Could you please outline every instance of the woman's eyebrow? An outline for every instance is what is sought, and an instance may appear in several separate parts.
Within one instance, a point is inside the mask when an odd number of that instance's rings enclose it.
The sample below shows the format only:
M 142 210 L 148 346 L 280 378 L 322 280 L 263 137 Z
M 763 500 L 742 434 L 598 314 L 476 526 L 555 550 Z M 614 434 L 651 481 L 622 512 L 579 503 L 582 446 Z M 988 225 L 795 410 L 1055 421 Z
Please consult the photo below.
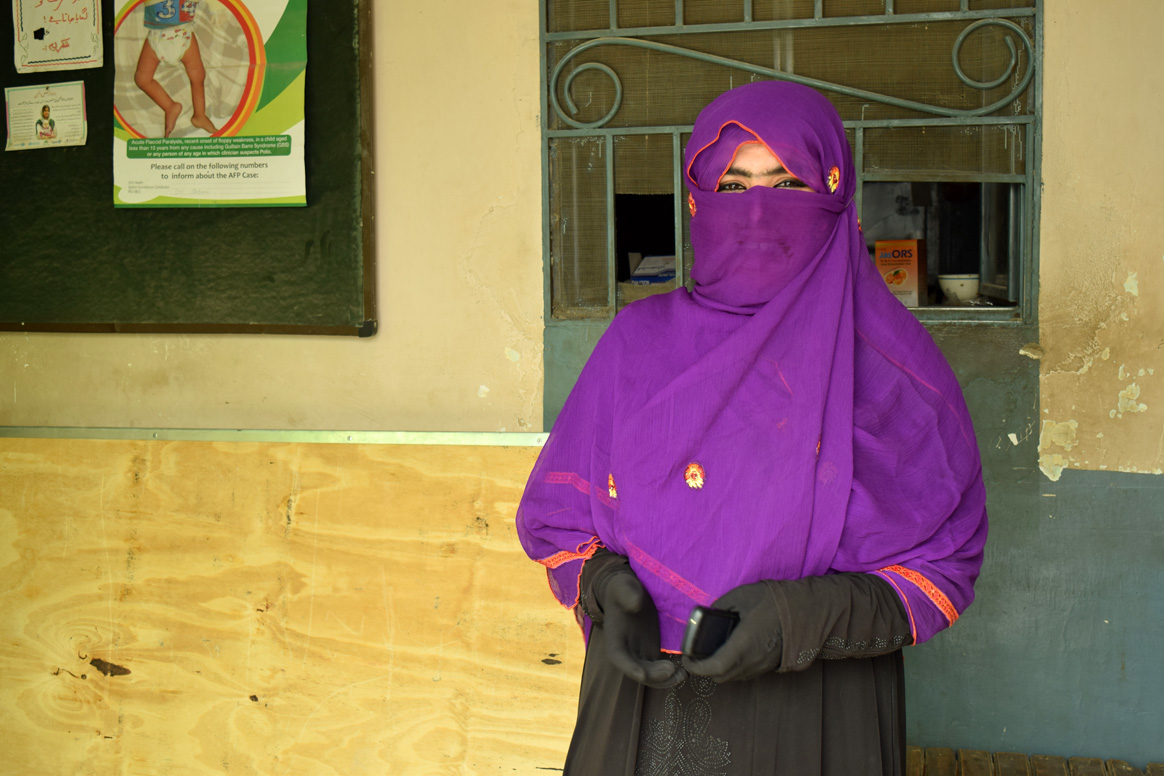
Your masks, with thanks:
M 733 176 L 748 178 L 773 176 L 783 174 L 791 174 L 783 167 L 779 165 L 769 170 L 754 173 L 745 169 L 733 166 L 728 168 L 725 172 L 722 177 Z

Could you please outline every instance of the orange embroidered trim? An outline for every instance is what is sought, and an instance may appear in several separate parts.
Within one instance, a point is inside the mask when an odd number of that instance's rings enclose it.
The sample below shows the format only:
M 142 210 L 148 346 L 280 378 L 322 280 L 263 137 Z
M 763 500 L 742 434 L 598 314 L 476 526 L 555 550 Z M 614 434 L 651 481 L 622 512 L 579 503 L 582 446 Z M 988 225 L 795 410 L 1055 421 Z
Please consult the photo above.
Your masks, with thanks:
M 563 550 L 547 558 L 535 560 L 536 562 L 550 569 L 554 569 L 570 561 L 582 559 L 582 560 L 589 559 L 595 552 L 599 545 L 597 537 L 593 537 L 578 547 L 576 551 Z
M 960 615 L 946 595 L 935 585 L 923 575 L 917 572 L 899 565 L 894 565 L 883 569 L 897 574 L 917 586 L 936 605 L 946 618 L 949 625 L 953 625 Z
M 739 146 L 754 142 L 761 145 L 776 158 L 779 164 L 787 171 L 792 173 L 784 163 L 777 153 L 763 141 L 758 133 L 737 121 L 730 120 L 721 125 L 715 137 L 691 156 L 691 161 L 685 169 L 685 175 L 692 184 L 698 188 L 698 184 L 691 175 L 691 168 L 699 154 L 719 141 L 723 131 L 729 124 L 733 124 L 752 135 L 756 139 L 752 141 L 745 141 Z M 730 167 L 730 160 L 728 165 L 717 178 L 717 187 L 719 182 Z M 739 151 L 738 145 L 736 151 Z M 734 160 L 734 153 L 732 159 Z
M 908 598 L 893 577 L 882 570 L 872 572 L 887 581 L 894 589 L 903 603 L 907 612 L 910 625 L 911 637 L 916 644 L 917 631 L 911 604 Z

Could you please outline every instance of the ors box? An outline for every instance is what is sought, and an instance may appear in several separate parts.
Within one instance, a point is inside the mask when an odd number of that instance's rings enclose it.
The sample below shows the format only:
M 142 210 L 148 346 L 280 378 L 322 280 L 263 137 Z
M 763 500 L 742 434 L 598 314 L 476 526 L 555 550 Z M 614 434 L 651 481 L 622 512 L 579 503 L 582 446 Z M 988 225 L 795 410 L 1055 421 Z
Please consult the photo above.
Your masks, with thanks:
M 874 259 L 877 269 L 884 279 L 890 291 L 908 307 L 919 307 L 927 300 L 926 257 L 924 239 L 875 241 Z

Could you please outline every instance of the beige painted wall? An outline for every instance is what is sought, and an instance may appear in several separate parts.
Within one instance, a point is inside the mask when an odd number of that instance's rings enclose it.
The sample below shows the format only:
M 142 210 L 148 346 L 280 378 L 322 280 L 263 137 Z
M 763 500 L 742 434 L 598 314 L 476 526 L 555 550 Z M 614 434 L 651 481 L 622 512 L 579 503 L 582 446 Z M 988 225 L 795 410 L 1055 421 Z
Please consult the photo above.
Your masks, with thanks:
M 540 426 L 542 296 L 537 96 L 538 52 L 536 10 L 531 4 L 505 0 L 487 6 L 469 3 L 379 4 L 375 9 L 378 235 L 381 334 L 369 340 L 293 337 L 0 334 L 0 425 L 388 429 L 411 430 L 537 430 Z M 1048 0 L 1045 12 L 1043 187 L 1040 284 L 1041 399 L 1044 421 L 1039 460 L 1050 477 L 1064 468 L 1161 471 L 1164 405 L 1158 398 L 1164 378 L 1164 306 L 1160 299 L 1164 270 L 1164 160 L 1154 136 L 1164 124 L 1164 74 L 1158 66 L 1155 35 L 1164 25 L 1164 4 L 1143 0 L 1098 4 Z M 431 30 L 443 29 L 439 57 L 432 54 Z
M 1159 137 L 1164 121 L 1164 72 L 1159 63 L 1158 38 L 1164 27 L 1164 4 L 1151 0 L 1121 0 L 1107 4 L 1049 0 L 1045 20 L 1043 171 L 1040 277 L 1041 406 L 1043 418 L 1039 462 L 1046 476 L 1057 480 L 1063 468 L 1161 473 L 1164 462 L 1164 250 L 1164 160 Z
M 322 337 L 0 334 L 0 425 L 523 431 L 540 429 L 542 378 L 542 297 L 538 99 L 538 39 L 536 5 L 515 0 L 486 3 L 374 3 L 377 236 L 380 334 L 367 340 Z

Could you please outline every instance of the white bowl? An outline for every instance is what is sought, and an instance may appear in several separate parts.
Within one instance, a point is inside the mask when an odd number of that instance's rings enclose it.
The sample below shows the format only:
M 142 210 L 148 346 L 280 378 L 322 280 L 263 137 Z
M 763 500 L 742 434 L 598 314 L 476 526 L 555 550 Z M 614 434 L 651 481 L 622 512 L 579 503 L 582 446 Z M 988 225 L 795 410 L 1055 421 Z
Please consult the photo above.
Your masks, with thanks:
M 938 276 L 939 287 L 947 299 L 954 302 L 966 302 L 974 299 L 978 296 L 979 286 L 979 274 L 943 274 Z

